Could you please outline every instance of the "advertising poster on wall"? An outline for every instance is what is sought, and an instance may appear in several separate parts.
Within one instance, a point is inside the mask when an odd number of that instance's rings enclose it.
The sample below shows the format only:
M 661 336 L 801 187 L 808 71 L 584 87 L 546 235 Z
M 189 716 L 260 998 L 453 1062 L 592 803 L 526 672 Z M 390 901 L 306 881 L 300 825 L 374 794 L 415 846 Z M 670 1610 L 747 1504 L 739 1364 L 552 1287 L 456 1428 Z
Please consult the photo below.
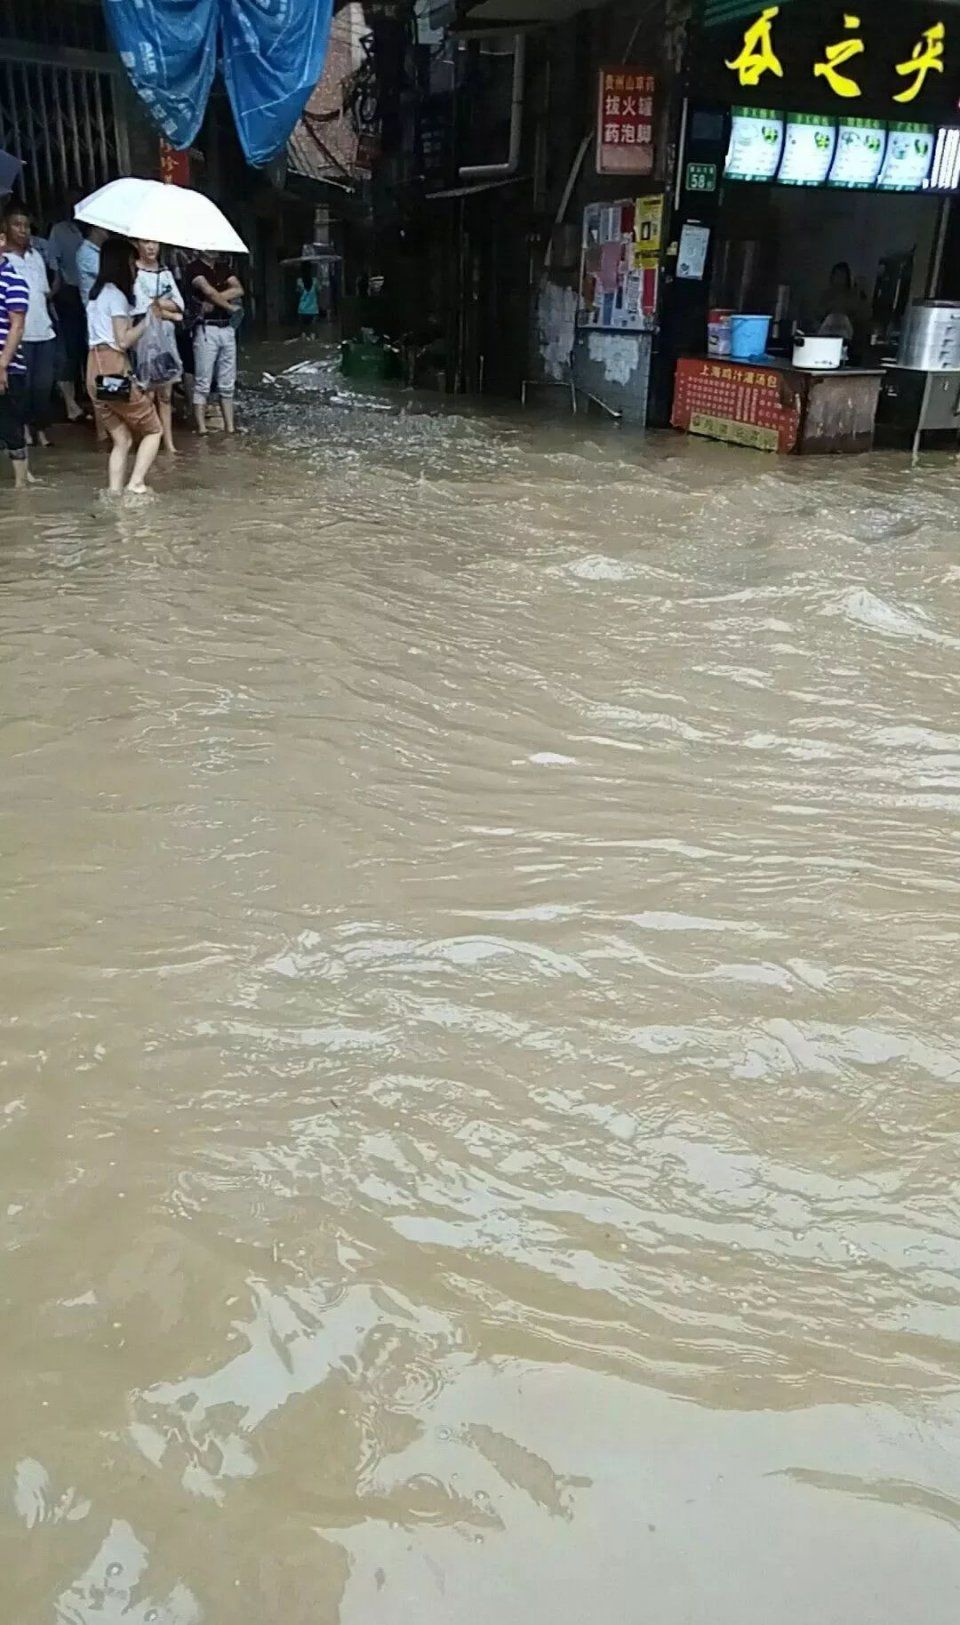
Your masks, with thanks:
M 641 263 L 650 265 L 657 264 L 662 244 L 662 229 L 664 198 L 662 194 L 655 194 L 636 199 L 634 233 L 636 250 Z
M 689 221 L 682 225 L 678 252 L 676 273 L 679 280 L 701 281 L 705 276 L 710 237 L 710 228 L 700 223 Z
M 623 66 L 602 68 L 599 73 L 596 151 L 596 170 L 599 175 L 633 174 L 647 175 L 652 173 L 654 161 L 653 131 L 655 78 L 643 68 Z
M 641 199 L 588 205 L 584 212 L 580 295 L 577 319 L 578 327 L 611 332 L 641 332 L 648 329 L 656 309 L 664 198 L 659 194 Z

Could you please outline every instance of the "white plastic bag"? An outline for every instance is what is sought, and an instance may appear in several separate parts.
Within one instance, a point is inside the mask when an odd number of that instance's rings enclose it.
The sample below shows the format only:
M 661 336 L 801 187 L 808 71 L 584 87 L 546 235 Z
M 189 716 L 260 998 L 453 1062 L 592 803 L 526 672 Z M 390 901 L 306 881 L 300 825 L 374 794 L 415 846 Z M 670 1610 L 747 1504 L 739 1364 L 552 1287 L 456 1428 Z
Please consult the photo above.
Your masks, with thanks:
M 145 389 L 174 382 L 182 376 L 182 366 L 178 354 L 171 324 L 165 322 L 152 310 L 148 315 L 145 328 L 136 345 L 136 374 L 138 383 Z

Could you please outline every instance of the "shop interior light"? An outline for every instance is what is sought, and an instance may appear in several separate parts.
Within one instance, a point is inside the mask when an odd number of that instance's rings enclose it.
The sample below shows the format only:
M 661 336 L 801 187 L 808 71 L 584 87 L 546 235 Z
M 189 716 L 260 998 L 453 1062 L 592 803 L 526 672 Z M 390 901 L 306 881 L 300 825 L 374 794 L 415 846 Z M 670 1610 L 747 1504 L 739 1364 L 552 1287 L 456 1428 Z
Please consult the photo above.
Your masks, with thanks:
M 950 127 L 941 127 L 938 131 L 932 166 L 927 185 L 930 190 L 941 191 L 953 191 L 960 187 L 960 128 Z

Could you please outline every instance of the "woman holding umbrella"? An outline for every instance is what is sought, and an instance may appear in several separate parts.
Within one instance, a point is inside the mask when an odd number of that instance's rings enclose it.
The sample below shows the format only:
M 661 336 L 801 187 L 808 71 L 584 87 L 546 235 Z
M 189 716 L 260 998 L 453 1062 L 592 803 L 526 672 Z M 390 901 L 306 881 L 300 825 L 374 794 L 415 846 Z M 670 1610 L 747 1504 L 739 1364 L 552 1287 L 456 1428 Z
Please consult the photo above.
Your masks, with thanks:
M 216 255 L 247 253 L 247 247 L 218 207 L 202 193 L 165 182 L 126 177 L 108 183 L 81 201 L 74 213 L 80 222 L 135 240 L 162 242 L 176 248 L 200 250 Z M 235 337 L 229 324 L 244 293 L 239 281 L 228 273 L 222 289 L 213 285 L 205 274 L 208 263 L 199 253 L 188 268 L 184 286 L 218 315 L 210 317 L 204 309 L 204 324 L 223 318 L 231 338 Z M 97 332 L 107 333 L 110 325 L 116 321 L 116 352 L 128 366 L 127 353 L 142 335 L 146 321 L 135 321 L 127 306 L 118 305 L 96 319 Z M 232 392 L 228 350 L 229 342 L 217 328 L 213 340 L 204 346 L 220 364 L 219 386 L 225 409 Z M 96 285 L 100 299 L 111 288 L 109 305 L 117 293 L 126 298 L 127 262 L 120 263 L 111 255 L 112 275 L 101 274 Z M 132 393 L 138 408 L 137 418 L 160 425 L 155 409 L 134 387 Z M 134 488 L 146 444 L 153 436 L 153 428 L 142 444 L 130 486 Z M 161 320 L 174 307 L 162 301 L 149 307 Z M 198 287 L 193 272 L 199 258 L 202 264 Z M 131 423 L 130 412 L 114 415 Z M 112 349 L 108 341 L 100 340 L 101 348 Z M 153 461 L 155 446 L 146 465 Z
M 97 401 L 99 414 L 112 443 L 108 461 L 109 492 L 118 493 L 124 489 L 128 458 L 134 439 L 139 442 L 133 467 L 125 490 L 138 495 L 147 492 L 146 477 L 156 458 L 161 440 L 161 424 L 154 401 L 136 384 L 129 355 L 143 332 L 154 305 L 139 319 L 134 317 L 135 253 L 129 241 L 113 237 L 102 246 L 98 278 L 92 287 L 87 309 L 88 342 L 87 385 L 91 398 Z

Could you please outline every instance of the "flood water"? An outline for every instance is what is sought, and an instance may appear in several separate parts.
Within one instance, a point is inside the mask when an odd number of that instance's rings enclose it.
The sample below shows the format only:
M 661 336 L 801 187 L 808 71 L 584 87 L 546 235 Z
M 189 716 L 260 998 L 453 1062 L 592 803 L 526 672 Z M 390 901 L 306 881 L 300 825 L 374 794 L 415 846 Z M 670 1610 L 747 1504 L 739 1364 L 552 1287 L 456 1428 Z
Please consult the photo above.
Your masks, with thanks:
M 960 1026 L 957 967 L 960 938 L 960 473 L 947 458 L 790 461 L 663 436 L 643 442 L 600 422 L 416 409 L 326 394 L 311 374 L 255 388 L 236 444 L 189 445 L 153 504 L 106 508 L 95 498 L 103 461 L 76 436 L 45 458 L 51 484 L 22 500 L 0 491 L 3 1330 L 0 1340 L 0 1618 L 11 1625 L 627 1625 L 947 1625 L 960 1603 Z

